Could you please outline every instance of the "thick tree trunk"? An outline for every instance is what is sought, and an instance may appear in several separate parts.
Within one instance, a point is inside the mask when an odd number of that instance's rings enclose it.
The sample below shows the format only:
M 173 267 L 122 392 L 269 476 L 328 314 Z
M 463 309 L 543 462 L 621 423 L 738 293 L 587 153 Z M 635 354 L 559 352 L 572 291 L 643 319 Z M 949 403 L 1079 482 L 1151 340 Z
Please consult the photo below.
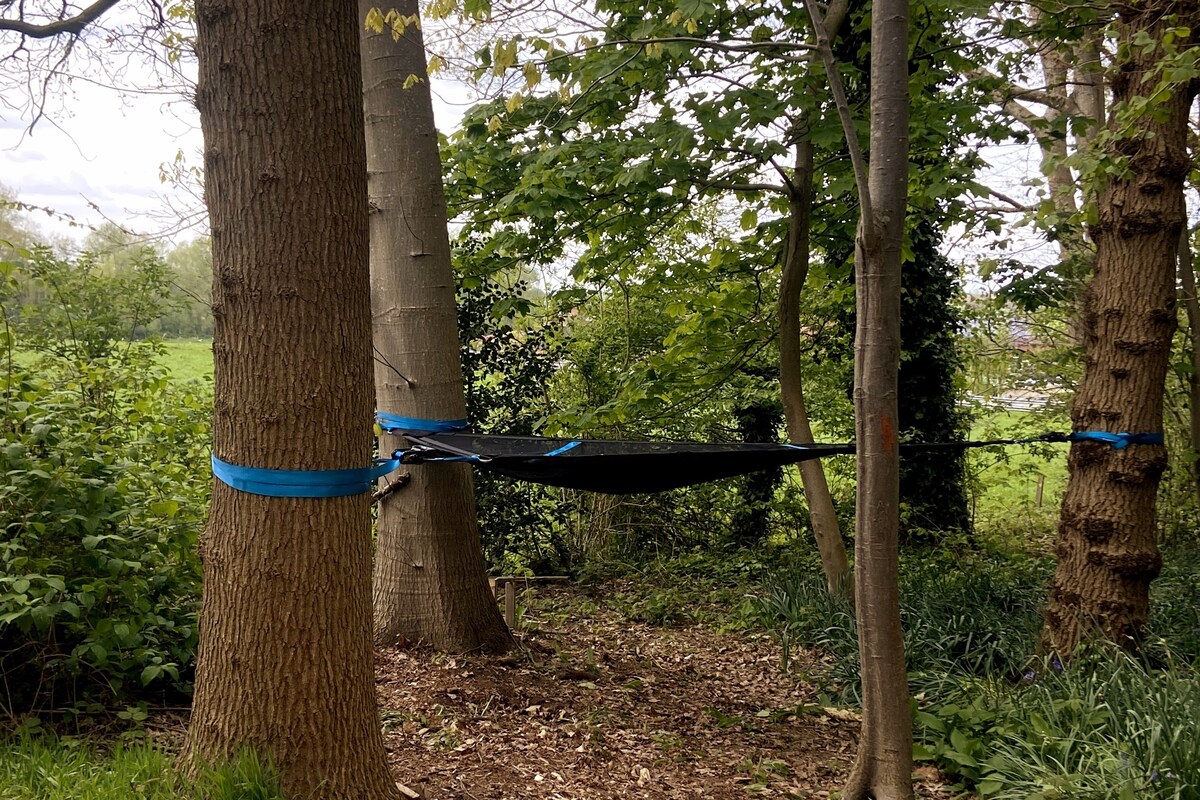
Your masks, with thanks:
M 362 47 L 370 216 L 372 310 L 375 345 L 382 357 L 375 370 L 376 401 L 381 411 L 422 419 L 463 419 L 466 415 L 442 172 L 420 25 L 410 22 L 396 40 L 389 25 L 381 33 L 363 29 Z M 506 651 L 513 641 L 488 586 L 478 532 L 471 467 L 461 464 L 439 464 L 413 468 L 409 487 L 388 496 L 379 508 L 374 575 L 375 639 L 380 643 L 421 642 L 445 652 Z M 415 0 L 405 0 L 394 9 L 413 20 L 419 11 Z M 404 444 L 400 438 L 384 435 L 379 445 L 386 453 Z M 361 21 L 377 3 L 364 0 L 358 4 Z
M 197 2 L 199 79 L 196 96 L 205 140 L 206 190 L 214 257 L 215 454 L 235 464 L 273 469 L 336 469 L 368 466 L 371 458 L 370 334 L 365 186 L 357 34 L 349 9 L 331 0 L 297 4 L 271 0 Z M 245 747 L 271 758 L 289 797 L 370 800 L 398 797 L 386 767 L 375 702 L 370 621 L 370 513 L 368 496 L 290 500 L 243 493 L 217 481 L 204 540 L 204 600 L 193 712 L 186 743 L 190 764 L 222 760 Z
M 810 444 L 814 442 L 803 392 L 800 309 L 800 299 L 809 270 L 813 167 L 813 148 L 811 142 L 802 139 L 796 145 L 796 161 L 790 203 L 788 242 L 781 274 L 779 305 L 780 331 L 780 387 L 789 438 L 795 444 Z M 811 522 L 828 589 L 831 595 L 852 595 L 852 583 L 847 554 L 829 487 L 820 459 L 812 459 L 798 464 Z
M 1127 168 L 1111 174 L 1098 199 L 1098 221 L 1091 232 L 1097 248 L 1094 278 L 1084 295 L 1082 320 L 1085 372 L 1074 402 L 1072 420 L 1075 431 L 1161 433 L 1165 377 L 1176 316 L 1174 279 L 1179 235 L 1185 222 L 1184 181 L 1190 164 L 1185 142 L 1192 91 L 1185 85 L 1131 122 L 1113 119 L 1109 128 L 1118 134 L 1109 155 L 1127 160 Z M 1133 444 L 1120 450 L 1103 443 L 1074 443 L 1068 459 L 1069 481 L 1063 503 L 1057 548 L 1058 564 L 1050 592 L 1043 638 L 1050 650 L 1069 655 L 1082 638 L 1098 634 L 1127 646 L 1135 646 L 1148 615 L 1148 590 L 1162 563 L 1155 540 L 1155 495 L 1167 459 L 1163 445 Z M 1155 69 L 1163 53 L 1129 44 L 1145 33 L 1151 42 L 1160 42 L 1165 28 L 1200 23 L 1197 3 L 1151 2 L 1123 6 L 1118 30 L 1125 59 L 1116 65 L 1112 81 L 1114 108 L 1153 93 L 1161 75 Z
M 871 52 L 871 133 L 868 214 L 864 212 L 856 255 L 855 419 L 857 448 L 856 603 L 862 683 L 863 721 L 857 756 L 843 796 L 847 800 L 907 800 L 913 797 L 911 720 L 898 587 L 899 475 L 897 380 L 900 353 L 901 247 L 904 232 L 908 163 L 908 0 L 876 0 L 873 9 Z
M 1197 296 L 1192 250 L 1190 243 L 1190 233 L 1185 226 L 1179 239 L 1178 266 L 1181 288 L 1180 296 L 1186 309 L 1191 370 L 1188 381 L 1189 391 L 1189 444 L 1191 452 L 1191 467 L 1198 510 L 1200 510 L 1200 300 Z

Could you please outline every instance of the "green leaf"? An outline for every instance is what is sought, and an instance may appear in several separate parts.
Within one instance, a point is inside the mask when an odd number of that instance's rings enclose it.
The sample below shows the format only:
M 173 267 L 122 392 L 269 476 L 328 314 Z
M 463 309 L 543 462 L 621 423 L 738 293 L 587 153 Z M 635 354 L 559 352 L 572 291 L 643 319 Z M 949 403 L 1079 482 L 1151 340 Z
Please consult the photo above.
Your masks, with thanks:
M 168 500 L 159 502 L 151 503 L 149 507 L 151 513 L 169 518 L 173 518 L 177 515 L 180 508 L 179 502 L 175 500 Z

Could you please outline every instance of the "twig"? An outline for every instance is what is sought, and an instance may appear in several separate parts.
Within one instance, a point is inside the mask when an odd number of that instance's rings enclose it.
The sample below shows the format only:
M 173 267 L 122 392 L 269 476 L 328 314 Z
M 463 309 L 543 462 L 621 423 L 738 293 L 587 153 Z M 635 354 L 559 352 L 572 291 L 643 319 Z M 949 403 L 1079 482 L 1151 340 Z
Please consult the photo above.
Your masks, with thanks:
M 411 476 L 406 473 L 395 476 L 383 488 L 378 490 L 372 494 L 372 503 L 377 504 L 390 495 L 407 485 L 411 480 Z

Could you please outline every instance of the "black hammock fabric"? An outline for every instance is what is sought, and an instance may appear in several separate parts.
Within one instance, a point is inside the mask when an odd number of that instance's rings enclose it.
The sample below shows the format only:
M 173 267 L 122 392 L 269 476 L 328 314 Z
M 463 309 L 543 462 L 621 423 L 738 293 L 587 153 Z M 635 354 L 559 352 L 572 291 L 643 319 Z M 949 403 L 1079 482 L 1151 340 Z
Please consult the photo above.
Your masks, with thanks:
M 403 434 L 414 446 L 401 452 L 403 463 L 413 464 L 464 460 L 501 475 L 540 484 L 612 494 L 653 493 L 779 467 L 819 457 L 855 453 L 854 444 L 812 444 L 808 445 L 735 443 L 721 444 L 669 441 L 585 440 L 461 433 Z M 901 452 L 956 449 L 1019 443 L 1067 441 L 1062 434 L 1049 434 L 1031 439 L 940 443 L 901 443 Z

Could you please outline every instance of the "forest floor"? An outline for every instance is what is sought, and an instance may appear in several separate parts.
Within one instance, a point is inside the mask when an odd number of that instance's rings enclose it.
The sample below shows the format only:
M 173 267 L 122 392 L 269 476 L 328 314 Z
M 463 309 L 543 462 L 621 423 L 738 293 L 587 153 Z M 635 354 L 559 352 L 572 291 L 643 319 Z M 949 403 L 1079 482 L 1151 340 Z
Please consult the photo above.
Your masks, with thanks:
M 854 712 L 822 706 L 816 688 L 802 676 L 819 666 L 815 653 L 793 653 L 790 676 L 781 672 L 779 643 L 764 633 L 721 631 L 699 624 L 665 627 L 633 622 L 604 599 L 611 586 L 575 587 L 540 588 L 522 620 L 522 650 L 503 658 L 439 656 L 423 649 L 388 649 L 377 653 L 377 685 L 389 758 L 396 781 L 426 800 L 515 800 L 522 798 L 605 800 L 612 798 L 836 798 L 853 759 L 859 722 Z M 919 767 L 918 798 L 948 798 L 952 795 L 931 767 Z

